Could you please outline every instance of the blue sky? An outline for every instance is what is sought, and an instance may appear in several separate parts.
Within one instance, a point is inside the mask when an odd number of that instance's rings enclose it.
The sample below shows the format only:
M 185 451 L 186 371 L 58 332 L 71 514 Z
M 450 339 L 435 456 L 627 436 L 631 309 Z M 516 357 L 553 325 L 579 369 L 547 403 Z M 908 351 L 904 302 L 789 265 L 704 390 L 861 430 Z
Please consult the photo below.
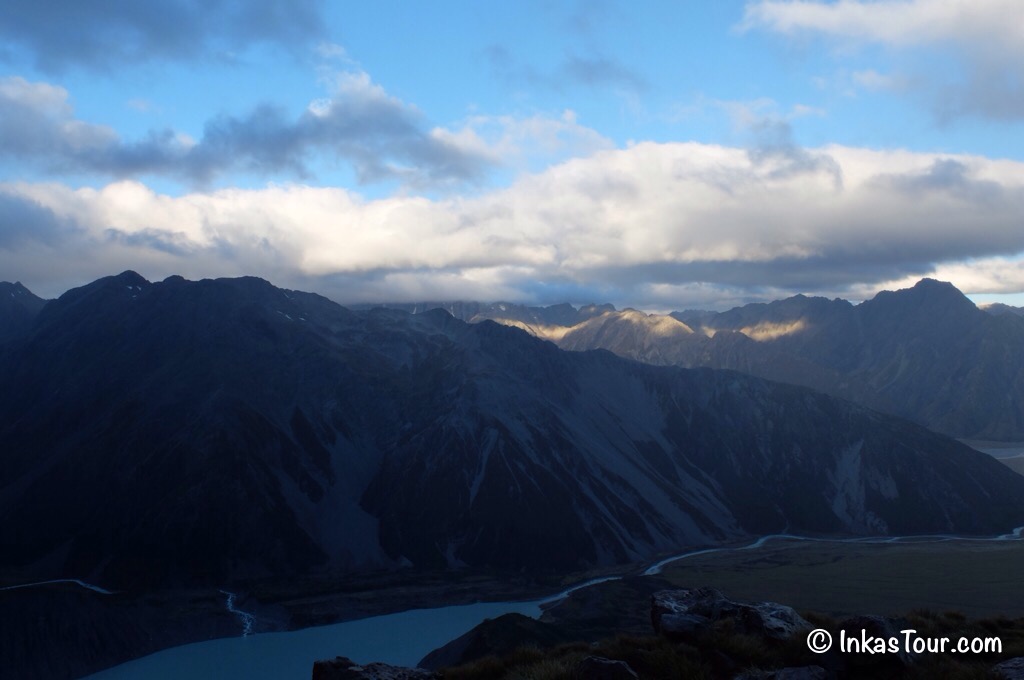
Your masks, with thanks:
M 1024 5 L 1009 1 L 879 0 L 872 2 L 562 2 L 531 0 L 516 3 L 181 0 L 160 3 L 11 0 L 0 23 L 0 273 L 48 297 L 97 277 L 131 267 L 148 278 L 260 275 L 280 285 L 322 292 L 342 302 L 438 299 L 509 299 L 539 303 L 608 301 L 650 309 L 718 308 L 800 292 L 857 299 L 928 276 L 950 280 L 977 300 L 1024 301 Z

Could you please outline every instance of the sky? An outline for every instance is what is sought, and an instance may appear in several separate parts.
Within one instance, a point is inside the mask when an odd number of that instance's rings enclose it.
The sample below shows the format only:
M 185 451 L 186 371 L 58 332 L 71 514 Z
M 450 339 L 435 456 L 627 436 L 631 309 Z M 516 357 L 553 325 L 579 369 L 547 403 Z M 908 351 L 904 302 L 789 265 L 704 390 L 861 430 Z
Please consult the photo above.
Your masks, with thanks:
M 605 302 L 651 310 L 719 309 L 801 293 L 858 300 L 929 277 L 950 281 L 978 302 L 1024 303 L 1024 4 L 1017 0 L 659 1 L 398 2 L 393 0 L 104 0 L 6 0 L 0 23 L 0 280 L 19 281 L 44 298 L 128 268 L 151 280 L 256 275 L 283 287 L 314 291 L 343 303 L 464 299 L 540 304 Z

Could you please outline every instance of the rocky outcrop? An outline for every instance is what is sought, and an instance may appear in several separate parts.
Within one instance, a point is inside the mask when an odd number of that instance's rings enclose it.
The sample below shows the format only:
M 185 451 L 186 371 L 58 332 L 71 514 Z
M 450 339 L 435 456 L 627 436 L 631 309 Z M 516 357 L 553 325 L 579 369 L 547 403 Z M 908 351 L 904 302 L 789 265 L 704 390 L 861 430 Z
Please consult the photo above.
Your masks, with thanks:
M 510 613 L 483 622 L 456 639 L 426 655 L 417 665 L 422 668 L 434 670 L 469 663 L 487 656 L 501 656 L 521 647 L 546 648 L 575 639 L 560 628 L 517 613 Z
M 639 676 L 625 661 L 608 659 L 603 657 L 590 656 L 585 658 L 577 665 L 575 676 L 589 680 L 639 680 Z
M 768 671 L 752 671 L 736 676 L 735 680 L 829 680 L 836 675 L 817 665 L 810 666 L 791 667 Z
M 413 669 L 380 663 L 374 663 L 363 665 L 357 664 L 348 658 L 339 656 L 332 660 L 315 661 L 313 668 L 312 680 L 433 680 L 438 677 L 434 673 L 420 669 Z
M 1001 662 L 992 668 L 992 674 L 1001 680 L 1024 680 L 1024 657 L 1018 657 Z
M 900 631 L 907 627 L 891 619 L 875 615 L 860 615 L 844 619 L 838 627 L 845 632 L 847 637 L 855 640 L 862 637 L 875 640 L 897 638 L 902 638 Z M 905 650 L 901 644 L 898 652 L 884 655 L 885 659 L 890 660 L 903 666 L 910 666 L 914 660 L 913 655 Z
M 811 625 L 790 607 L 772 602 L 763 602 L 750 604 L 733 601 L 714 588 L 703 587 L 694 589 L 661 591 L 652 595 L 651 618 L 655 632 L 670 639 L 691 640 L 708 632 L 717 621 L 731 620 L 735 632 L 756 635 L 776 640 L 788 639 L 798 632 L 811 629 Z

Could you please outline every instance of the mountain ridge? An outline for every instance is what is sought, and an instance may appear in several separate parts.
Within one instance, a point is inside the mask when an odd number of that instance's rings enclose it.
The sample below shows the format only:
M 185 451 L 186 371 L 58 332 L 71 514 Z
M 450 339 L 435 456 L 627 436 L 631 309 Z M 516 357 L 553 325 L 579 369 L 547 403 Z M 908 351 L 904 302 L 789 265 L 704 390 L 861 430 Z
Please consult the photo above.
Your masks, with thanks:
M 570 350 L 607 349 L 622 356 L 653 364 L 732 369 L 773 380 L 801 385 L 915 421 L 945 434 L 962 438 L 1013 441 L 1024 440 L 1024 360 L 1018 348 L 1024 345 L 1024 319 L 1014 313 L 991 314 L 981 310 L 950 283 L 925 278 L 909 289 L 882 292 L 857 306 L 846 301 L 800 295 L 767 303 L 755 303 L 720 312 L 691 310 L 655 316 L 611 309 L 564 326 L 532 326 L 523 322 L 524 312 L 515 310 L 502 316 L 485 305 L 470 320 L 486 315 L 507 324 L 515 325 Z M 684 326 L 666 335 L 664 325 L 670 317 Z

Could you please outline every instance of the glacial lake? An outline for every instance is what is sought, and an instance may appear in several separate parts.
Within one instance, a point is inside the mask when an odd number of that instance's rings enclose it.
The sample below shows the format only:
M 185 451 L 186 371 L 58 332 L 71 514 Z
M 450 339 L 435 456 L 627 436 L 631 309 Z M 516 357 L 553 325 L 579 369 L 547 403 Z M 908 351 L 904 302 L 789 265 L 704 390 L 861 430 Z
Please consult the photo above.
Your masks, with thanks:
M 194 643 L 164 650 L 89 676 L 84 680 L 218 680 L 235 677 L 251 680 L 305 680 L 310 677 L 314 661 L 345 656 L 360 664 L 378 661 L 395 665 L 412 667 L 429 652 L 464 634 L 486 619 L 516 612 L 534 618 L 540 617 L 542 606 L 562 600 L 572 592 L 600 583 L 618 579 L 622 576 L 606 576 L 579 583 L 551 596 L 531 601 L 482 603 L 413 610 L 295 631 L 266 633 Z M 644 575 L 655 575 L 672 562 L 709 553 L 755 550 L 775 541 L 876 544 L 903 542 L 925 543 L 958 540 L 976 542 L 1024 541 L 1024 527 L 1017 527 L 1012 532 L 996 536 L 966 536 L 947 534 L 903 536 L 865 536 L 841 538 L 811 537 L 789 534 L 766 535 L 748 543 L 691 550 L 659 560 L 644 571 Z
M 541 600 L 522 602 L 496 602 L 413 610 L 295 631 L 256 634 L 244 637 L 225 638 L 170 648 L 89 676 L 86 680 L 222 680 L 226 678 L 245 678 L 249 680 L 309 680 L 314 661 L 345 655 L 358 663 L 382 662 L 412 667 L 426 654 L 465 633 L 484 620 L 508 613 L 539 617 Z

